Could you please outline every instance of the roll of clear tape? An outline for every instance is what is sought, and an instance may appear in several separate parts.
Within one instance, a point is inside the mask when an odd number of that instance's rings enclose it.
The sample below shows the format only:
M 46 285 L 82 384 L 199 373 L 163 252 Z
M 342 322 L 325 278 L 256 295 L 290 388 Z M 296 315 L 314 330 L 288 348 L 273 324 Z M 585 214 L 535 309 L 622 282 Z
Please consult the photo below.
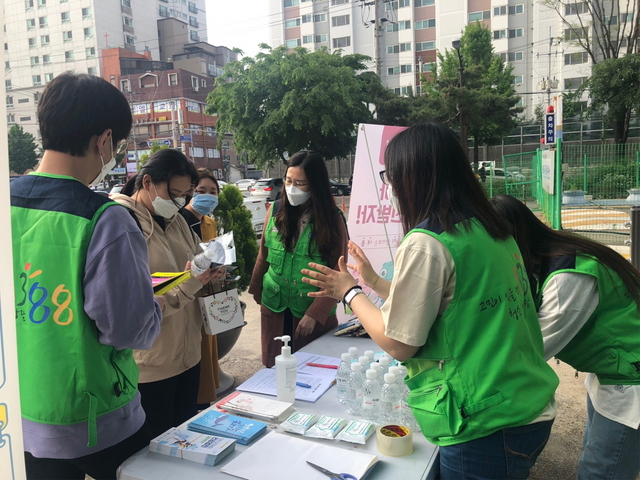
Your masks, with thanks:
M 413 433 L 411 429 L 405 426 L 397 425 L 382 425 L 376 431 L 377 450 L 384 455 L 398 457 L 409 455 L 413 452 Z

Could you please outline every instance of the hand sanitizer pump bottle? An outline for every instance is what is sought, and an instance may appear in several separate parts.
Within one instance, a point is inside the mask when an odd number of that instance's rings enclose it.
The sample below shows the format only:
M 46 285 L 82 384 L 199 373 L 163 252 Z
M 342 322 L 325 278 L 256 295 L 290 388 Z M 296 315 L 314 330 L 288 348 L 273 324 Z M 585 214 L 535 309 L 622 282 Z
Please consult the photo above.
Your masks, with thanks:
M 291 355 L 291 348 L 288 343 L 292 339 L 287 335 L 280 337 L 275 337 L 274 340 L 281 340 L 283 343 L 281 354 L 275 358 L 277 400 L 280 401 L 293 403 L 295 400 L 296 380 L 297 366 L 297 360 L 295 356 Z

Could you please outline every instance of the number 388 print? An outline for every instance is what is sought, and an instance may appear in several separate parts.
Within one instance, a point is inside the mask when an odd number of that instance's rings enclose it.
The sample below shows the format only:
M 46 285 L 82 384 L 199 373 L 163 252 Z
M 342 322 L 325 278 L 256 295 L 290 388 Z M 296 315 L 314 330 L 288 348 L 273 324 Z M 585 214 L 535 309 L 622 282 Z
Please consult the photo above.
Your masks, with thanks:
M 42 285 L 37 281 L 29 282 L 43 273 L 42 270 L 37 270 L 32 273 L 28 273 L 31 269 L 31 264 L 27 263 L 24 268 L 25 271 L 20 273 L 20 283 L 18 286 L 16 310 L 16 317 L 26 321 L 27 316 L 32 323 L 37 324 L 41 324 L 47 320 L 52 316 L 54 322 L 60 325 L 69 325 L 73 320 L 74 316 L 73 311 L 70 307 L 72 300 L 72 293 L 62 284 L 58 285 L 53 291 L 51 295 L 48 288 Z M 52 304 L 54 308 L 46 304 L 48 303 Z

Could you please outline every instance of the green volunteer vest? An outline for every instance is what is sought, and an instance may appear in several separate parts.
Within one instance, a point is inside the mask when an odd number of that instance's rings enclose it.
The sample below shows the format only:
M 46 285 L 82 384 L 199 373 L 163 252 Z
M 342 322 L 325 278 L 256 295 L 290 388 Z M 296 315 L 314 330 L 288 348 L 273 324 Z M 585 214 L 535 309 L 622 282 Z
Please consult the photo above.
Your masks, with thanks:
M 554 275 L 561 273 L 579 273 L 589 275 L 596 279 L 599 297 L 599 302 L 594 312 L 576 335 L 556 356 L 579 371 L 595 373 L 602 385 L 640 385 L 640 313 L 636 303 L 629 293 L 627 288 L 615 271 L 602 264 L 592 257 L 574 256 L 576 257 L 561 257 L 554 262 L 558 268 L 547 277 L 540 292 L 540 303 L 546 285 Z
M 433 443 L 439 445 L 452 445 L 480 438 L 504 428 L 526 425 L 538 417 L 552 398 L 558 383 L 557 376 L 544 360 L 542 336 L 529 286 L 518 248 L 512 238 L 502 242 L 493 240 L 477 220 L 472 218 L 468 232 L 458 223 L 456 235 L 445 233 L 440 226 L 429 226 L 425 221 L 407 235 L 428 234 L 441 241 L 450 253 L 455 264 L 456 282 L 451 305 L 436 320 L 428 335 L 427 341 L 412 358 L 404 362 L 408 371 L 406 382 L 410 390 L 408 401 L 424 435 Z
M 302 232 L 292 252 L 286 251 L 281 235 L 278 231 L 275 222 L 275 211 L 272 211 L 265 233 L 265 244 L 268 250 L 267 260 L 269 267 L 263 279 L 262 304 L 273 312 L 281 312 L 289 308 L 295 318 L 302 318 L 315 299 L 306 295 L 319 289 L 302 281 L 301 269 L 308 268 L 310 261 L 327 266 L 327 262 L 322 259 L 313 239 L 313 227 L 310 221 Z M 313 254 L 309 256 L 309 247 L 311 243 Z M 330 314 L 334 314 L 337 307 L 333 307 Z
M 22 417 L 32 421 L 45 424 L 66 425 L 88 422 L 88 447 L 97 445 L 96 418 L 128 404 L 137 392 L 138 372 L 131 349 L 120 350 L 99 343 L 96 325 L 84 312 L 83 280 L 87 249 L 97 220 L 105 209 L 117 204 L 93 193 L 85 186 L 71 177 L 45 174 L 33 174 L 14 181 L 11 186 L 11 207 L 18 357 Z M 117 300 L 116 286 L 109 286 L 103 293 Z

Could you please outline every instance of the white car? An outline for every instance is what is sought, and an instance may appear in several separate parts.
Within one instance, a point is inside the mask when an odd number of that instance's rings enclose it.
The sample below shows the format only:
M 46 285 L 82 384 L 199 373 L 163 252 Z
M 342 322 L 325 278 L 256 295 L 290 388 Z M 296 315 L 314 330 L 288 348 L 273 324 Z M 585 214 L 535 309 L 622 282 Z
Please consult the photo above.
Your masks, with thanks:
M 252 186 L 255 184 L 255 180 L 251 179 L 241 179 L 237 181 L 236 180 L 235 184 L 241 191 L 246 190 L 246 191 L 250 191 Z

